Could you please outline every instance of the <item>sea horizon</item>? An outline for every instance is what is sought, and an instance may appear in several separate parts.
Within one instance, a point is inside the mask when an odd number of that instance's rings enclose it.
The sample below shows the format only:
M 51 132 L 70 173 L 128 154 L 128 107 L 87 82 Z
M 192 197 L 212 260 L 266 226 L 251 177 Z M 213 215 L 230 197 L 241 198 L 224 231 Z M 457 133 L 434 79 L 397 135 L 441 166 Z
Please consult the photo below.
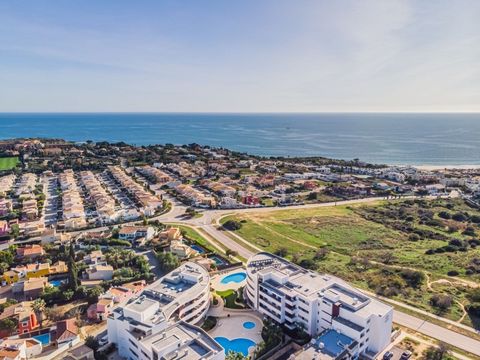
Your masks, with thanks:
M 480 113 L 384 112 L 260 113 L 235 113 L 215 112 L 211 113 L 171 112 L 1 112 L 0 117 L 0 139 L 17 138 L 60 138 L 71 141 L 95 141 L 124 142 L 134 145 L 147 145 L 171 143 L 177 145 L 193 143 L 226 148 L 255 155 L 281 157 L 322 157 L 347 160 L 357 159 L 371 163 L 395 165 L 440 166 L 480 166 Z

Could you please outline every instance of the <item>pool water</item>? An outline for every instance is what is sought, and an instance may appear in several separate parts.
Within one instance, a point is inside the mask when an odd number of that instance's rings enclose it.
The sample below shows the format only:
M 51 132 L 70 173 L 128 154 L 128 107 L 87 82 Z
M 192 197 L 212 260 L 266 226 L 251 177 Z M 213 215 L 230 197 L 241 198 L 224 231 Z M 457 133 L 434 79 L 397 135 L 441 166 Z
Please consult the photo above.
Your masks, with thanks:
M 205 252 L 205 250 L 201 247 L 197 245 L 194 244 L 189 246 L 200 254 L 206 253 Z
M 215 261 L 216 265 L 221 266 L 221 265 L 225 265 L 228 263 L 221 258 L 217 256 L 211 256 L 210 258 Z
M 230 340 L 224 337 L 215 337 L 215 339 L 225 350 L 225 354 L 227 354 L 231 351 L 235 352 L 239 352 L 245 356 L 248 356 L 249 349 L 257 344 L 253 341 L 245 338 L 238 338 Z
M 254 326 L 256 326 L 254 322 L 248 321 L 243 323 L 243 327 L 246 329 L 252 329 L 256 327 Z
M 244 272 L 238 272 L 240 273 L 236 273 L 228 275 L 222 278 L 221 283 L 222 284 L 227 284 L 232 282 L 239 283 L 240 283 L 246 279 L 246 273 Z
M 64 280 L 53 280 L 49 281 L 50 285 L 54 286 L 55 287 L 59 287 L 66 281 Z
M 31 337 L 39 341 L 44 346 L 49 345 L 51 340 L 51 338 L 50 333 L 46 333 L 44 334 L 38 335 Z

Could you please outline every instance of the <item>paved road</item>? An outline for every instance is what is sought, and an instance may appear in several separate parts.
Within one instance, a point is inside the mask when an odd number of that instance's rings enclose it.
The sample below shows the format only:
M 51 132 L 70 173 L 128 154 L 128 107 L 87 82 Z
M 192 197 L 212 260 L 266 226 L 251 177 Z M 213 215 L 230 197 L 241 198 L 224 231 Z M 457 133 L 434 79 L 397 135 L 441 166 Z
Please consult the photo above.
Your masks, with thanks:
M 480 356 L 480 341 L 474 339 L 470 337 L 463 335 L 421 319 L 415 317 L 395 310 L 393 320 L 400 325 L 404 326 L 446 343 L 474 354 Z

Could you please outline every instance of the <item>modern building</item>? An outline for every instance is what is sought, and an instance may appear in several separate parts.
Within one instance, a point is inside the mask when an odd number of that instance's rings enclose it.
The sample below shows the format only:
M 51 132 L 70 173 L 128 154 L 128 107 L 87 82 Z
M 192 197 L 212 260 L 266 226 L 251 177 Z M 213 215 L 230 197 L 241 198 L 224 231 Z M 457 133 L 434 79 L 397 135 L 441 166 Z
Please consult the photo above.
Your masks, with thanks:
M 251 257 L 247 264 L 247 284 L 245 292 L 245 296 L 249 305 L 276 322 L 282 324 L 291 329 L 301 327 L 314 338 L 320 336 L 329 330 L 333 330 L 344 335 L 352 340 L 349 344 L 352 357 L 360 354 L 372 358 L 381 351 L 390 343 L 393 313 L 393 308 L 369 297 L 337 277 L 306 270 L 282 258 L 265 252 L 261 252 Z
M 194 326 L 182 321 L 171 325 L 157 333 L 139 339 L 137 348 L 130 346 L 130 353 L 139 355 L 135 359 L 147 360 L 156 359 L 209 360 L 223 360 L 225 357 L 224 349 L 213 339 L 208 334 L 198 327 Z
M 131 299 L 123 306 L 117 307 L 109 316 L 107 321 L 109 342 L 117 345 L 119 352 L 129 359 L 161 359 L 163 355 L 172 351 L 178 351 L 192 341 L 203 345 L 198 348 L 197 354 L 205 352 L 199 348 L 206 349 L 205 354 L 212 354 L 211 358 L 201 354 L 193 358 L 195 346 L 189 350 L 189 356 L 185 359 L 224 359 L 213 355 L 223 351 L 217 344 L 197 327 L 191 328 L 185 323 L 198 324 L 204 319 L 210 305 L 210 294 L 209 290 L 210 278 L 208 272 L 201 266 L 191 262 L 187 262 L 145 288 L 139 295 Z M 174 350 L 167 343 L 176 343 L 174 334 L 178 331 L 181 336 L 187 336 L 186 342 L 178 342 L 178 348 Z M 178 329 L 174 330 L 175 324 L 182 320 Z M 160 346 L 164 341 L 163 334 L 168 340 L 164 345 Z M 187 338 L 189 333 L 193 336 L 189 341 Z M 193 340 L 195 332 L 197 340 Z

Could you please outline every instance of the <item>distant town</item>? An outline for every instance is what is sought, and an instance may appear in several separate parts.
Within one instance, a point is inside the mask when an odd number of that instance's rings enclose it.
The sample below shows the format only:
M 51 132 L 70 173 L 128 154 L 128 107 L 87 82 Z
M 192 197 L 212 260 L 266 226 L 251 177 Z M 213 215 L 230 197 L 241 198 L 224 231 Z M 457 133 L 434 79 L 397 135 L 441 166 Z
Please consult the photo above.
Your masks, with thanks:
M 344 160 L 321 158 L 267 158 L 197 144 L 136 146 L 130 144 L 86 141 L 79 143 L 56 139 L 13 139 L 0 142 L 0 359 L 170 359 L 382 359 L 386 360 L 429 359 L 479 359 L 480 351 L 480 301 L 478 241 L 480 198 L 480 168 L 434 169 L 364 163 L 360 159 Z M 423 240 L 429 247 L 414 259 L 395 259 L 395 246 L 384 247 L 380 239 L 367 239 L 354 249 L 338 249 L 319 238 L 305 240 L 293 230 L 284 231 L 287 221 L 283 218 L 260 219 L 257 214 L 287 213 L 331 209 L 351 211 L 362 221 L 373 221 L 380 236 L 405 237 L 410 247 Z M 415 262 L 431 255 L 454 261 L 445 274 L 436 273 L 431 263 L 420 269 Z M 351 277 L 352 267 L 369 273 L 370 281 Z M 335 251 L 339 261 L 351 256 L 342 266 L 325 261 Z M 433 292 L 429 299 L 421 299 L 421 285 Z M 315 215 L 308 214 L 309 225 L 318 228 L 329 224 L 314 224 Z M 457 284 L 459 288 L 437 290 L 431 287 Z M 305 223 L 289 219 L 290 224 L 300 227 Z M 394 277 L 403 281 L 394 290 Z M 376 257 L 360 254 L 371 249 Z M 463 253 L 463 262 L 451 256 Z M 415 290 L 402 292 L 407 285 Z M 371 203 L 379 208 L 363 208 Z

